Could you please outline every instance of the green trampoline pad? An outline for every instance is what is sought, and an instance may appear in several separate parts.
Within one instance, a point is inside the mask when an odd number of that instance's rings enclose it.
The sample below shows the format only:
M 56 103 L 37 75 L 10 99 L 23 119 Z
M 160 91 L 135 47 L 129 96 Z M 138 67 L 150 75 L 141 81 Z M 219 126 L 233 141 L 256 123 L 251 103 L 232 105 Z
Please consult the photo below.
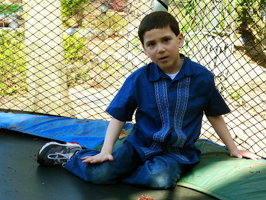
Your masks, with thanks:
M 199 191 L 217 198 L 219 199 L 248 200 L 255 200 L 266 199 L 266 160 L 255 160 L 234 158 L 229 156 L 229 151 L 222 147 L 203 140 L 198 140 L 196 143 L 197 147 L 201 150 L 200 162 L 194 165 L 192 169 L 183 174 L 177 184 L 177 185 L 182 186 Z
M 190 169 L 183 174 L 177 183 L 177 185 L 189 188 L 223 200 L 231 199 L 236 200 L 262 200 L 266 199 L 266 160 L 259 160 L 241 159 L 229 156 L 228 150 L 223 147 L 205 140 L 197 140 L 196 145 L 201 151 L 200 162 L 196 164 Z M 113 148 L 115 150 L 122 145 L 124 140 L 118 140 Z M 100 145 L 94 149 L 101 150 L 102 145 Z

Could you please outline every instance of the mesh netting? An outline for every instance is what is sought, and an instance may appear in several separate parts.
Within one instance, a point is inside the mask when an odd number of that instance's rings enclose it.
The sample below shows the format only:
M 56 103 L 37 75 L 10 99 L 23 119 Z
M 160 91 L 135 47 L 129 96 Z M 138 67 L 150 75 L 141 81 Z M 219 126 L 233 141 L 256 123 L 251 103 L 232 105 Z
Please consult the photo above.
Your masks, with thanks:
M 1 1 L 0 6 L 0 109 L 4 111 L 36 113 L 79 118 L 101 119 L 109 120 L 110 116 L 105 113 L 106 108 L 124 82 L 127 76 L 140 67 L 149 62 L 143 51 L 137 36 L 137 32 L 140 21 L 145 15 L 153 11 L 154 1 L 142 0 L 70 0 L 27 0 L 23 1 L 11 0 Z M 193 0 L 182 1 L 172 0 L 169 4 L 168 11 L 178 19 L 185 41 L 182 53 L 210 69 L 214 74 L 217 87 L 232 111 L 225 119 L 236 143 L 241 147 L 265 157 L 266 133 L 265 129 L 266 107 L 266 77 L 265 73 L 266 63 L 265 15 L 266 3 L 262 0 L 222 0 L 209 0 L 205 1 Z M 201 137 L 209 139 L 215 142 L 221 143 L 208 122 L 204 119 Z

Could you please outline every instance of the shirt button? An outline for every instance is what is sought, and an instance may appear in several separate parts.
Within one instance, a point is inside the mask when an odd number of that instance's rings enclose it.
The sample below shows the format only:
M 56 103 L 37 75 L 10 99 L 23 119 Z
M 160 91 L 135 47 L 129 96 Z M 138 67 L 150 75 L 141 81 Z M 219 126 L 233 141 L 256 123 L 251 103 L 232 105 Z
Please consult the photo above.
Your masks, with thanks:
M 172 107 L 169 109 L 172 111 L 175 109 Z
M 172 86 L 171 88 L 169 88 L 171 92 L 173 90 Z
M 174 127 L 171 127 L 171 130 L 174 131 L 175 130 Z

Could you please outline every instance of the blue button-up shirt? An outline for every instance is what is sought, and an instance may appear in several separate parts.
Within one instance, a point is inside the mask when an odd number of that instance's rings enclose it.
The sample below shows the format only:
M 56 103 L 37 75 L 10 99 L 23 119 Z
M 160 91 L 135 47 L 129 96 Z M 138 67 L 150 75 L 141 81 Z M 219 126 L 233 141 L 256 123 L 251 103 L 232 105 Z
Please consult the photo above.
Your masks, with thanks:
M 215 86 L 213 74 L 203 66 L 190 60 L 186 56 L 180 71 L 173 80 L 167 75 L 154 63 L 145 66 L 137 70 L 129 76 L 109 106 L 106 111 L 115 118 L 121 121 L 131 121 L 134 113 L 136 110 L 136 123 L 127 141 L 133 145 L 140 155 L 143 161 L 147 160 L 157 154 L 162 153 L 170 155 L 179 162 L 190 164 L 198 162 L 200 152 L 194 145 L 200 134 L 203 112 L 208 116 L 218 116 L 230 112 L 230 110 L 217 90 Z

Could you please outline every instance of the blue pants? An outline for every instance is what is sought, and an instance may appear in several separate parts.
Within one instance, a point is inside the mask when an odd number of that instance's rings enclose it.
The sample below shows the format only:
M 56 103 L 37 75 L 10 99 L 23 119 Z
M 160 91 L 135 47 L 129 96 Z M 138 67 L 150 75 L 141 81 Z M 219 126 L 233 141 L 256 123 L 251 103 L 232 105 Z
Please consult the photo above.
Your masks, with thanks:
M 85 180 L 91 182 L 95 184 L 114 184 L 118 180 L 125 183 L 132 184 L 141 185 L 156 189 L 164 189 L 173 188 L 176 184 L 177 181 L 184 170 L 185 166 L 184 164 L 179 164 L 176 160 L 169 156 L 164 154 L 159 154 L 155 156 L 151 159 L 147 160 L 143 163 L 138 153 L 130 143 L 125 142 L 125 144 L 116 150 L 113 154 L 114 160 L 101 163 L 97 164 L 92 164 L 82 163 L 81 157 L 97 155 L 100 151 L 92 150 L 82 150 L 72 157 L 70 161 L 66 163 L 65 168 L 72 173 Z

